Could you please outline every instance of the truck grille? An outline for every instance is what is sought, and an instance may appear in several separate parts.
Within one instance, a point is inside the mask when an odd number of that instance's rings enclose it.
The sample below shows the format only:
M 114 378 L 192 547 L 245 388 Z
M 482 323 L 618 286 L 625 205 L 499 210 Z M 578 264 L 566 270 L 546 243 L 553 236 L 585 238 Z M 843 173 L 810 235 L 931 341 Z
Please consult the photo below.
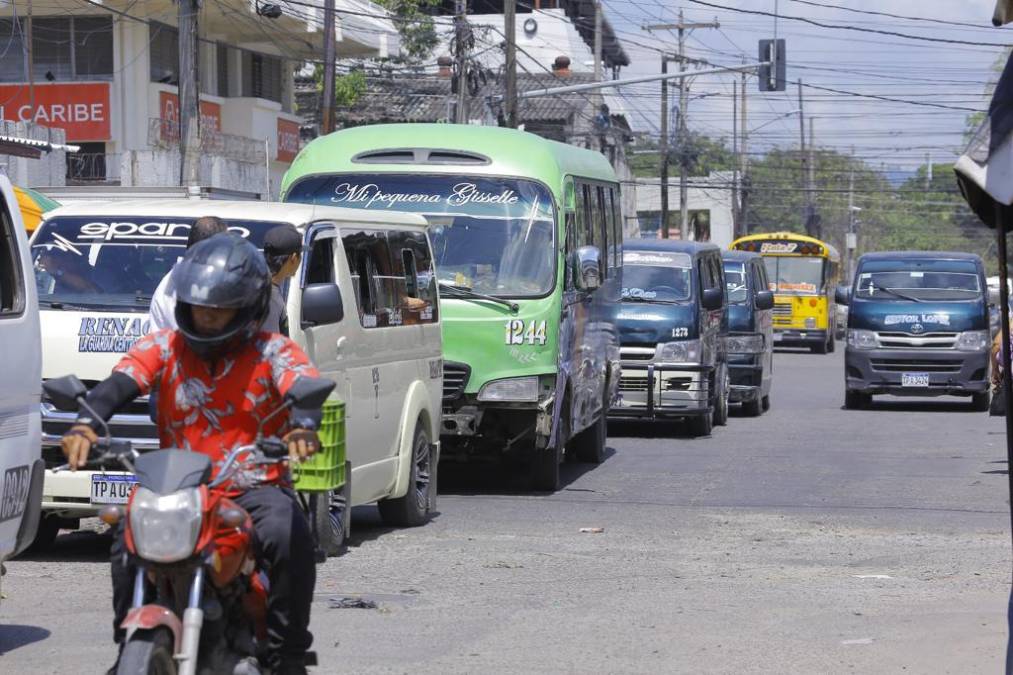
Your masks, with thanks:
M 789 326 L 793 324 L 792 307 L 791 303 L 776 302 L 772 311 L 772 323 L 776 326 Z
M 656 347 L 652 346 L 647 347 L 637 346 L 621 346 L 620 351 L 620 359 L 626 361 L 649 361 L 654 358 Z
M 470 367 L 464 363 L 444 361 L 443 368 L 443 393 L 442 398 L 444 402 L 452 402 L 459 398 L 462 394 L 467 384 L 470 374 Z
M 875 371 L 896 373 L 905 372 L 952 373 L 959 373 L 963 364 L 962 359 L 930 360 L 906 359 L 871 359 L 871 366 Z
M 959 333 L 951 332 L 937 332 L 918 335 L 902 332 L 877 332 L 880 347 L 884 349 L 954 349 Z
M 619 390 L 627 392 L 648 392 L 648 378 L 646 374 L 624 374 L 620 375 Z M 684 376 L 666 378 L 662 380 L 665 391 L 689 391 L 692 384 L 692 378 Z

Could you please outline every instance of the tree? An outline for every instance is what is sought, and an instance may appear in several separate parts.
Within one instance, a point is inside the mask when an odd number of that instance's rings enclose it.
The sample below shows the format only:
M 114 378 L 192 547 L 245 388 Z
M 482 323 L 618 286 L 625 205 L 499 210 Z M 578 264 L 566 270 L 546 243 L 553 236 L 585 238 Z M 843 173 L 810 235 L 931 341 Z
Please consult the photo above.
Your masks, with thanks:
M 733 170 L 735 163 L 735 156 L 728 147 L 725 138 L 714 139 L 703 134 L 688 131 L 684 157 L 687 163 L 689 176 L 705 176 L 714 171 Z M 659 177 L 661 162 L 659 144 L 652 142 L 644 148 L 642 152 L 632 155 L 631 168 L 637 177 Z M 670 171 L 678 171 L 681 154 L 677 144 L 673 142 L 669 149 L 669 161 Z

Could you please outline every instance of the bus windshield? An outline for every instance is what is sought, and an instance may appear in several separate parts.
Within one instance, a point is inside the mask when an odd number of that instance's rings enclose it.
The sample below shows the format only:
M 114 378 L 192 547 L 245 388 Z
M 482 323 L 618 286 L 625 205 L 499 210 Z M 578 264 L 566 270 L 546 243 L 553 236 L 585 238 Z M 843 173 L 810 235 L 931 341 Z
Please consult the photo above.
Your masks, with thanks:
M 41 306 L 148 312 L 154 290 L 184 252 L 193 218 L 117 217 L 88 216 L 84 217 L 57 217 L 44 222 L 33 239 L 31 251 L 39 300 Z M 230 230 L 248 239 L 260 248 L 266 231 L 279 223 L 257 222 L 238 222 L 229 220 Z
M 640 251 L 626 249 L 623 253 L 623 287 L 621 293 L 623 302 L 643 301 L 658 302 L 679 302 L 689 300 L 692 292 L 692 260 L 688 254 L 676 252 Z
M 864 264 L 857 277 L 856 296 L 861 298 L 896 299 L 912 298 L 918 301 L 937 300 L 969 300 L 978 298 L 982 292 L 978 272 L 974 263 L 962 261 L 943 261 L 909 260 L 881 261 L 877 260 Z
M 461 287 L 485 294 L 507 297 L 535 297 L 547 295 L 553 287 L 556 273 L 555 212 L 551 194 L 537 182 L 514 178 L 491 178 L 456 175 L 434 175 L 366 174 L 362 175 L 312 176 L 296 183 L 285 199 L 291 201 L 376 210 L 420 213 L 428 219 L 440 283 Z
M 763 260 L 770 278 L 770 290 L 782 295 L 819 295 L 823 286 L 824 268 L 824 259 L 817 257 L 764 256 Z

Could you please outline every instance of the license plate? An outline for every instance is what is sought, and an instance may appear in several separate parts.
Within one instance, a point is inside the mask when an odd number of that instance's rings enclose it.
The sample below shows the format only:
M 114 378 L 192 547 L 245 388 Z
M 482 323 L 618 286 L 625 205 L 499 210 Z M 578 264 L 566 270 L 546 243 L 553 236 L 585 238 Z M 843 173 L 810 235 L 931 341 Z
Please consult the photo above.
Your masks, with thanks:
M 902 373 L 901 383 L 902 387 L 929 387 L 929 373 Z
M 783 335 L 775 332 L 773 335 L 773 342 L 779 342 L 783 340 Z
M 126 504 L 132 490 L 136 483 L 136 476 L 130 475 L 91 474 L 91 489 L 90 500 L 91 504 Z

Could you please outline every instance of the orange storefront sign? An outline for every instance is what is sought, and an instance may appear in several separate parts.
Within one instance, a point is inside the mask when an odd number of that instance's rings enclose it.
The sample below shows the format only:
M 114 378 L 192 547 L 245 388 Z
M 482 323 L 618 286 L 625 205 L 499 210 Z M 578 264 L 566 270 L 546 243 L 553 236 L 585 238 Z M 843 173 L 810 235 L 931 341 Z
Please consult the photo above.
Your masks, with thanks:
M 298 123 L 285 119 L 279 117 L 277 121 L 277 160 L 283 162 L 292 162 L 299 152 L 300 138 L 300 131 Z
M 34 84 L 34 112 L 31 105 L 32 95 L 27 84 L 0 85 L 0 119 L 16 122 L 33 122 L 42 126 L 65 129 L 69 142 L 86 141 L 103 141 L 111 139 L 110 108 L 110 83 L 96 83 Z
M 163 136 L 168 135 L 177 139 L 179 134 L 178 128 L 180 117 L 179 99 L 176 94 L 164 91 L 159 91 L 159 100 L 160 118 L 165 124 L 161 124 Z M 217 103 L 201 100 L 199 104 L 201 129 L 205 131 L 221 131 L 221 106 Z

